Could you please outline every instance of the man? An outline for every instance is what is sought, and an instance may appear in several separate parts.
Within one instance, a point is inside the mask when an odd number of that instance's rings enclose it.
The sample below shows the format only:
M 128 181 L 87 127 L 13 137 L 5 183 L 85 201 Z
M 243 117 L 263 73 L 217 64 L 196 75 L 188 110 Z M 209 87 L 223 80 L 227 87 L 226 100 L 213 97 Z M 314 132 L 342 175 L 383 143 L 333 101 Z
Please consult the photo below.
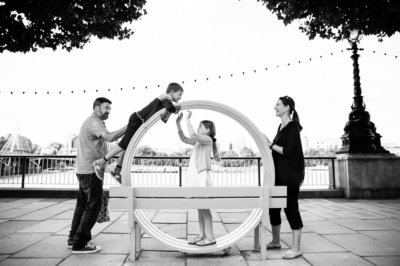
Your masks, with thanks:
M 98 179 L 94 171 L 93 162 L 100 158 L 107 153 L 107 141 L 111 142 L 116 140 L 125 134 L 126 126 L 114 132 L 109 133 L 103 121 L 107 119 L 110 113 L 112 102 L 106 98 L 100 97 L 95 100 L 93 104 L 93 114 L 83 122 L 79 134 L 79 144 L 77 154 L 77 168 L 76 172 L 79 183 L 79 189 L 76 207 L 72 222 L 70 234 L 68 240 L 68 248 L 72 248 L 72 254 L 81 254 L 94 253 L 100 251 L 102 247 L 93 245 L 89 242 L 91 239 L 91 230 L 95 224 L 102 208 L 103 188 L 103 184 L 102 180 Z

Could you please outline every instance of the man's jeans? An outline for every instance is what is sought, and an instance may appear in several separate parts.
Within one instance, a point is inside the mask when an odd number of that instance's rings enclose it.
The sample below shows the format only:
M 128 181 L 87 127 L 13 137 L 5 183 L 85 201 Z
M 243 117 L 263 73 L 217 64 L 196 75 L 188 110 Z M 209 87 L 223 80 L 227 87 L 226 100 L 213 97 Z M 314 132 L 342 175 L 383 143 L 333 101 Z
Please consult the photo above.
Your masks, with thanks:
M 91 239 L 91 230 L 95 224 L 102 207 L 103 189 L 103 184 L 102 180 L 98 179 L 95 173 L 91 174 L 76 174 L 79 182 L 79 189 L 77 202 L 72 222 L 69 240 L 73 240 L 73 249 L 75 250 L 83 248 Z

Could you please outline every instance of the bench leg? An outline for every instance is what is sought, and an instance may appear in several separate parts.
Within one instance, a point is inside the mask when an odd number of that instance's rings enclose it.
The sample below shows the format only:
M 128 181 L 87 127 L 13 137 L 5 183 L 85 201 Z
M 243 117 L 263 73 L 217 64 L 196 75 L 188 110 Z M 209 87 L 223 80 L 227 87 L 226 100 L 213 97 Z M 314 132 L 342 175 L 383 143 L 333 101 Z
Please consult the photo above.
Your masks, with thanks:
M 135 239 L 136 245 L 135 243 L 136 248 L 135 253 L 136 258 L 134 259 L 138 258 L 141 252 L 141 227 L 137 224 L 136 223 L 135 235 Z
M 137 250 L 136 243 L 137 245 L 136 238 L 136 227 L 139 227 L 135 221 L 133 223 L 133 227 L 130 228 L 130 260 L 132 261 L 136 261 L 136 248 Z
M 254 250 L 256 251 L 260 251 L 260 224 L 258 224 L 254 230 Z
M 260 226 L 260 234 L 261 242 L 260 246 L 261 260 L 266 260 L 267 258 L 266 242 L 267 236 L 267 228 L 264 226 Z

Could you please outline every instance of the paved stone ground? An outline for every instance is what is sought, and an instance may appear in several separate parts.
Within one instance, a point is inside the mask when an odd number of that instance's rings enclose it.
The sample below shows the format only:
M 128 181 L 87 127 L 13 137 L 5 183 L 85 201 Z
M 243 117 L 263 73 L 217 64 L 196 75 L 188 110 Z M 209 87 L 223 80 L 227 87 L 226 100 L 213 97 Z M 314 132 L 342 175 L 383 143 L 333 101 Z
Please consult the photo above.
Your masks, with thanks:
M 301 199 L 300 206 L 304 224 L 301 247 L 304 255 L 292 261 L 283 260 L 282 255 L 289 249 L 292 240 L 291 231 L 283 213 L 282 236 L 282 250 L 267 251 L 268 261 L 259 261 L 260 254 L 252 250 L 252 232 L 243 240 L 233 247 L 229 256 L 220 252 L 211 254 L 199 255 L 186 254 L 170 250 L 144 234 L 142 241 L 142 252 L 137 262 L 133 263 L 128 260 L 129 238 L 128 221 L 126 212 L 118 211 L 111 211 L 111 222 L 96 224 L 92 231 L 93 237 L 92 242 L 103 247 L 100 253 L 85 255 L 72 255 L 71 250 L 67 248 L 67 237 L 76 201 L 75 199 L 34 199 L 0 198 L 0 266 L 5 265 L 53 266 L 82 265 L 86 266 L 95 265 L 185 265 L 189 266 L 204 265 L 248 266 L 267 265 L 313 265 L 320 266 L 341 265 L 400 265 L 400 199 L 390 200 Z M 177 238 L 190 239 L 198 233 L 197 210 L 145 210 L 146 216 L 163 231 Z M 217 237 L 231 232 L 245 220 L 252 210 L 212 210 L 215 232 Z

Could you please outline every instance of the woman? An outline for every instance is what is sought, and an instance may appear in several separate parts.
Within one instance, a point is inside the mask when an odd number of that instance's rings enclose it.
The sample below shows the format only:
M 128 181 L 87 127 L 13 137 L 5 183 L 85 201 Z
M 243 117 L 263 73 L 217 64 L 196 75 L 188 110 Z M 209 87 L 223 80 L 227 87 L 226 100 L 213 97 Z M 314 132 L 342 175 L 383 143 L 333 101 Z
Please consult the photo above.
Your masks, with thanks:
M 295 109 L 295 102 L 291 97 L 285 96 L 279 98 L 274 108 L 276 112 L 276 116 L 280 117 L 281 123 L 278 128 L 277 133 L 272 143 L 267 139 L 268 144 L 272 152 L 275 169 L 275 186 L 287 186 L 287 206 L 284 210 L 288 221 L 292 230 L 293 238 L 293 243 L 291 249 L 283 255 L 283 259 L 293 259 L 302 255 L 300 248 L 301 234 L 303 225 L 299 210 L 298 199 L 300 187 L 304 179 L 304 158 L 300 135 L 301 127 L 298 115 Z M 269 209 L 273 240 L 267 245 L 267 249 L 277 249 L 281 248 L 280 239 L 281 219 L 280 214 L 281 209 Z

